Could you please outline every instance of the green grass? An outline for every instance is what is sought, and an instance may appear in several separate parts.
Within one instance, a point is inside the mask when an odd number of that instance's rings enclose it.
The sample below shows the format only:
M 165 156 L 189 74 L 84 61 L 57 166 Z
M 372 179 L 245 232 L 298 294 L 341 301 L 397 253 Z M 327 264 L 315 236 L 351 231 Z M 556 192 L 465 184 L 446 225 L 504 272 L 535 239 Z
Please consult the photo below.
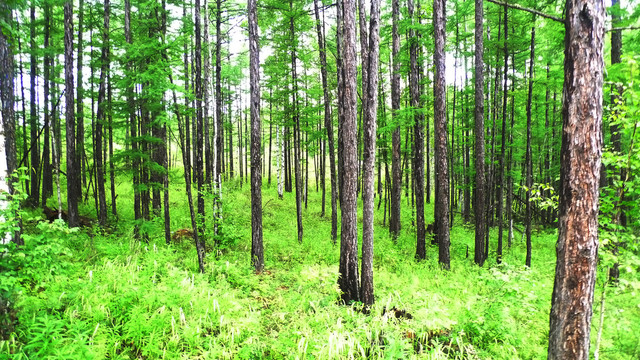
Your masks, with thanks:
M 374 273 L 376 303 L 368 316 L 357 308 L 340 305 L 337 285 L 339 249 L 330 239 L 330 216 L 320 217 L 320 194 L 310 187 L 308 209 L 303 211 L 304 241 L 297 241 L 294 193 L 285 193 L 284 200 L 278 199 L 275 184 L 263 187 L 265 272 L 256 276 L 250 265 L 250 186 L 235 181 L 224 184 L 224 223 L 219 248 L 207 255 L 205 274 L 198 274 L 195 248 L 189 240 L 165 246 L 160 220 L 145 226 L 150 232 L 150 244 L 136 242 L 132 236 L 131 188 L 121 183 L 118 207 L 122 218 L 113 234 L 88 234 L 53 225 L 34 225 L 33 214 L 24 216 L 29 233 L 23 264 L 13 255 L 15 272 L 3 273 L 2 292 L 16 301 L 15 329 L 0 346 L 0 358 L 31 359 L 289 359 L 400 358 L 449 359 L 545 359 L 555 263 L 556 232 L 534 232 L 532 269 L 524 267 L 525 245 L 517 231 L 512 248 L 505 250 L 503 265 L 496 265 L 494 251 L 483 269 L 473 265 L 473 228 L 465 227 L 457 220 L 451 232 L 451 271 L 441 271 L 437 263 L 437 247 L 429 247 L 426 261 L 415 262 L 415 230 L 411 224 L 411 210 L 403 196 L 403 232 L 394 244 L 382 222 L 382 207 L 376 214 Z M 640 310 L 637 289 L 630 285 L 607 289 L 606 311 L 601 352 L 601 359 L 639 359 Z M 171 184 L 172 230 L 189 226 L 189 212 L 180 181 Z M 599 269 L 592 333 L 592 352 L 598 328 L 603 269 Z M 384 309 L 402 309 L 411 314 L 411 319 L 383 316 Z M 622 277 L 637 285 L 637 272 L 624 272 Z M 495 250 L 496 232 L 491 232 L 491 249 Z M 433 217 L 432 205 L 427 207 L 427 220 Z M 26 260 L 38 263 L 30 268 Z

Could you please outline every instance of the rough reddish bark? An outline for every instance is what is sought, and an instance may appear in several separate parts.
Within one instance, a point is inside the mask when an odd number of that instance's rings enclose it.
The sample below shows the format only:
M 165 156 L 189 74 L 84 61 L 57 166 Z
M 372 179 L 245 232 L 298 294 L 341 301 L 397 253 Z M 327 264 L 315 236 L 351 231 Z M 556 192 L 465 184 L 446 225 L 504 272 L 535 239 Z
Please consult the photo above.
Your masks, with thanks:
M 548 359 L 589 359 L 589 352 L 593 297 L 596 274 L 598 239 L 599 179 L 601 165 L 602 141 L 602 108 L 604 21 L 605 13 L 603 0 L 566 0 L 564 81 L 563 94 L 563 127 L 559 200 L 559 233 L 557 247 L 557 260 L 551 311 L 548 355 Z

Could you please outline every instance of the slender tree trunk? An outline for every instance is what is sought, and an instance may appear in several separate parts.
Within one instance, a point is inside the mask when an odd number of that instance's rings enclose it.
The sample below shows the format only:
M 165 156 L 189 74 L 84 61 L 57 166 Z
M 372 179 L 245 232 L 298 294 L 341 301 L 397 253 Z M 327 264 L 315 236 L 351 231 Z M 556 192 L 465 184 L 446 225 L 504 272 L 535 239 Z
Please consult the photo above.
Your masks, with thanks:
M 531 246 L 531 226 L 532 208 L 530 199 L 531 193 L 531 189 L 533 184 L 532 177 L 532 164 L 531 141 L 531 131 L 532 111 L 531 107 L 532 103 L 534 62 L 535 56 L 535 27 L 532 27 L 531 36 L 529 74 L 529 88 L 527 104 L 527 138 L 525 166 L 526 168 L 526 198 L 525 202 L 526 210 L 525 218 L 526 236 L 526 244 L 527 248 L 526 257 L 526 266 L 531 267 L 532 244 Z
M 314 0 L 314 7 L 316 19 L 316 27 L 319 47 L 320 51 L 321 71 L 323 91 L 324 101 L 324 124 L 327 134 L 331 184 L 331 206 L 332 210 L 331 217 L 331 237 L 335 245 L 337 238 L 337 193 L 338 191 L 335 156 L 335 148 L 333 132 L 333 126 L 331 114 L 331 102 L 328 89 L 326 53 L 325 43 L 323 34 L 321 30 L 317 0 Z
M 222 108 L 223 108 L 223 96 L 221 88 L 221 55 L 222 33 L 221 29 L 222 15 L 222 10 L 221 8 L 222 0 L 216 0 L 216 34 L 215 57 L 215 86 L 216 108 L 217 131 L 216 138 L 217 145 L 216 146 L 218 162 L 216 171 L 217 177 L 221 177 L 224 160 L 223 142 L 224 132 Z M 231 161 L 230 163 L 231 169 L 232 169 Z
M 294 123 L 294 159 L 295 177 L 296 199 L 298 241 L 302 242 L 303 235 L 302 212 L 301 198 L 302 196 L 302 183 L 300 167 L 300 161 L 301 161 L 299 153 L 300 145 L 300 125 L 298 101 L 297 95 L 298 89 L 297 83 L 296 58 L 295 43 L 296 45 L 295 35 L 294 18 L 293 15 L 290 19 L 290 29 L 292 45 L 291 54 L 292 80 L 292 87 L 293 93 L 292 100 Z M 289 7 L 292 12 L 293 10 L 293 1 L 289 0 Z
M 196 160 L 195 169 L 197 185 L 197 203 L 198 215 L 202 218 L 198 224 L 198 232 L 202 236 L 196 245 L 199 259 L 204 256 L 205 249 L 204 246 L 204 229 L 205 207 L 204 199 L 203 148 L 203 120 L 203 110 L 202 101 L 203 97 L 202 78 L 202 63 L 201 50 L 202 46 L 201 29 L 200 0 L 195 0 L 195 70 L 195 89 L 196 111 Z
M 31 188 L 29 195 L 29 203 L 33 206 L 37 205 L 39 200 L 40 172 L 40 162 L 39 139 L 38 134 L 39 124 L 36 94 L 37 87 L 36 83 L 37 71 L 37 61 L 36 52 L 37 48 L 36 43 L 36 14 L 35 2 L 32 1 L 30 11 L 30 98 L 30 136 L 31 144 L 30 159 L 31 170 L 29 171 Z
M 596 272 L 598 241 L 599 176 L 601 164 L 602 142 L 602 106 L 604 22 L 605 12 L 603 1 L 598 0 L 567 0 L 565 14 L 565 54 L 563 102 L 563 130 L 559 201 L 559 231 L 556 249 L 557 254 L 556 273 L 551 306 L 548 359 L 589 359 L 589 351 L 592 310 Z
M 424 209 L 424 137 L 423 133 L 424 123 L 424 115 L 420 109 L 420 90 L 418 70 L 418 44 L 417 35 L 414 30 L 410 30 L 409 34 L 410 40 L 410 79 L 411 105 L 413 109 L 415 141 L 413 143 L 414 147 L 413 168 L 413 188 L 416 199 L 416 235 L 417 239 L 416 258 L 421 260 L 426 258 L 425 230 Z M 417 18 L 419 16 L 414 14 L 414 5 L 413 0 L 408 0 L 408 8 L 409 16 L 413 24 L 417 24 Z
M 252 237 L 251 260 L 256 272 L 260 272 L 264 269 L 264 264 L 262 230 L 262 208 L 261 187 L 262 181 L 260 145 L 261 146 L 260 112 L 259 59 L 259 53 L 257 9 L 257 0 L 249 0 L 247 5 L 249 29 L 250 71 L 250 101 L 251 123 L 251 189 Z
M 401 231 L 401 199 L 402 185 L 401 148 L 400 140 L 401 141 L 399 120 L 400 100 L 400 58 L 399 54 L 400 50 L 400 39 L 398 34 L 399 12 L 399 0 L 392 0 L 392 16 L 393 20 L 392 29 L 392 47 L 393 65 L 391 81 L 392 114 L 394 123 L 396 124 L 392 134 L 392 183 L 390 207 L 390 233 L 395 240 Z
M 504 200 L 503 202 L 504 174 L 504 166 L 506 147 L 506 134 L 507 112 L 508 84 L 507 86 L 508 76 L 508 48 L 507 44 L 508 36 L 508 12 L 506 4 L 504 7 L 504 60 L 503 83 L 502 121 L 501 142 L 501 151 L 499 159 L 498 171 L 497 194 L 497 210 L 498 232 L 497 257 L 497 263 L 500 264 L 502 260 L 503 240 L 503 208 Z
M 82 161 L 85 157 L 84 140 L 84 106 L 83 102 L 84 97 L 83 78 L 83 41 L 84 21 L 83 17 L 84 0 L 79 0 L 78 19 L 78 44 L 77 65 L 76 69 L 77 73 L 77 97 L 76 101 L 77 105 L 77 118 L 76 141 L 76 150 L 78 154 L 77 161 L 79 169 L 82 175 L 77 180 L 82 182 L 77 187 L 82 190 L 82 185 L 86 185 L 86 174 L 85 161 Z
M 65 77 L 66 125 L 66 149 L 67 153 L 66 157 L 67 163 L 67 192 L 68 222 L 70 227 L 76 227 L 79 225 L 78 220 L 78 200 L 80 193 L 77 184 L 76 178 L 79 174 L 75 145 L 75 128 L 74 97 L 73 86 L 74 88 L 73 69 L 73 27 L 72 23 L 73 13 L 72 9 L 73 5 L 71 0 L 67 0 L 64 5 L 64 25 L 65 31 L 64 35 L 65 53 Z
M 51 155 L 50 140 L 51 116 L 49 112 L 50 91 L 51 69 L 52 60 L 47 51 L 45 56 L 43 65 L 44 71 L 43 88 L 44 94 L 44 130 L 43 128 L 44 136 L 43 152 L 42 191 L 42 200 L 41 205 L 46 207 L 47 199 L 52 195 L 53 187 L 53 170 L 50 159 Z M 45 51 L 50 49 L 51 17 L 51 6 L 45 2 L 44 9 L 45 14 L 44 25 L 44 45 Z M 27 145 L 27 141 L 23 141 L 23 145 Z
M 5 1 L 0 4 L 0 20 L 3 24 L 0 28 L 0 98 L 2 105 L 2 126 L 0 129 L 0 191 L 15 194 L 15 188 L 18 184 L 11 175 L 12 175 L 17 168 L 17 157 L 15 123 L 14 94 L 14 62 L 12 50 L 11 34 L 7 33 L 12 27 L 12 14 L 11 10 Z M 23 245 L 24 242 L 20 235 L 21 220 L 17 213 L 16 215 L 19 229 L 11 233 L 0 234 L 0 242 L 5 244 L 11 241 L 18 245 Z M 5 210 L 9 207 L 8 199 L 4 199 L 0 201 L 0 209 Z
M 439 248 L 439 263 L 443 268 L 448 270 L 450 267 L 450 262 L 449 245 L 450 247 L 448 208 L 449 208 L 448 197 L 449 192 L 447 154 L 447 124 L 445 102 L 445 58 L 444 49 L 446 38 L 445 22 L 446 16 L 445 0 L 434 0 L 435 54 L 434 52 L 435 75 L 434 97 L 435 101 L 434 110 L 435 140 L 435 162 L 438 192 L 438 196 L 436 199 L 436 225 Z
M 96 150 L 94 155 L 94 159 L 96 166 L 96 182 L 98 190 L 98 200 L 99 204 L 98 213 L 98 220 L 101 226 L 106 226 L 107 222 L 107 212 L 105 186 L 104 171 L 104 159 L 102 156 L 102 148 L 103 128 L 107 121 L 107 116 L 106 111 L 108 107 L 106 100 L 107 84 L 107 74 L 109 67 L 109 25 L 110 5 L 109 0 L 104 0 L 104 19 L 102 31 L 102 39 L 101 68 L 100 81 L 98 99 L 97 121 L 95 128 Z
M 212 188 L 212 179 L 216 177 L 213 173 L 213 155 L 211 151 L 210 119 L 209 112 L 209 87 L 211 74 L 210 73 L 209 19 L 208 16 L 209 10 L 207 0 L 204 0 L 204 16 L 204 32 L 203 36 L 204 42 L 204 66 L 203 89 L 204 124 L 204 150 L 205 178 L 204 182 L 206 185 L 207 191 L 211 192 Z
M 342 142 L 343 157 L 342 190 L 341 196 L 342 218 L 339 276 L 338 282 L 342 295 L 342 301 L 348 304 L 359 299 L 357 244 L 357 178 L 358 172 L 356 139 L 357 135 L 357 94 L 356 55 L 355 4 L 354 0 L 342 0 L 342 24 L 343 28 L 342 65 L 343 78 L 344 86 L 342 99 L 343 103 Z
M 621 63 L 622 45 L 622 34 L 620 30 L 611 32 L 611 64 L 613 65 Z M 620 130 L 617 122 L 612 122 L 610 125 L 611 141 L 614 152 L 619 153 L 622 151 Z M 623 86 L 616 86 L 612 89 L 611 102 L 614 110 L 614 116 L 620 116 L 620 111 L 619 107 L 622 105 L 622 101 Z M 625 228 L 627 224 L 626 213 L 623 207 L 619 209 L 614 209 L 612 222 Z M 616 283 L 620 275 L 619 264 L 617 260 L 609 270 L 609 277 L 612 283 Z M 615 11 L 612 17 L 612 26 L 616 27 L 620 21 L 620 17 L 616 12 L 620 10 L 619 0 L 612 0 L 611 3 Z M 619 244 L 615 241 L 613 245 L 612 253 L 617 257 L 619 253 Z M 621 167 L 619 175 L 621 180 L 626 179 L 626 171 Z M 620 196 L 619 203 L 623 203 L 624 199 L 623 193 L 620 191 Z
M 475 168 L 476 172 L 475 179 L 475 197 L 473 206 L 475 219 L 475 253 L 474 260 L 477 265 L 482 266 L 485 260 L 484 253 L 485 221 L 484 216 L 485 195 L 484 190 L 485 186 L 484 169 L 484 141 L 484 98 L 483 94 L 484 88 L 483 59 L 483 0 L 475 0 L 475 130 Z
M 376 141 L 378 94 L 379 33 L 380 7 L 379 0 L 371 0 L 370 23 L 367 66 L 368 81 L 365 102 L 363 129 L 364 136 L 363 159 L 363 229 L 361 287 L 360 299 L 368 307 L 374 303 L 373 269 L 374 227 L 374 174 L 376 147 Z

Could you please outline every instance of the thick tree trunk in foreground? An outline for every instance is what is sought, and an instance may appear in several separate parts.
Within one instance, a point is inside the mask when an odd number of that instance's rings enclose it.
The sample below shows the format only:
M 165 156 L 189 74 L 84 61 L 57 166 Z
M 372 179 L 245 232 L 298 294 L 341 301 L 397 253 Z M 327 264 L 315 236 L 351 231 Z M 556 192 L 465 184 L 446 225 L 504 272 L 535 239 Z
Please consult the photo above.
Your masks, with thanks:
M 252 236 L 251 258 L 252 264 L 257 272 L 261 272 L 264 267 L 262 224 L 262 211 L 261 188 L 262 179 L 261 164 L 261 139 L 260 116 L 259 55 L 258 28 L 256 4 L 257 0 L 248 0 L 248 7 L 250 62 L 250 102 L 251 124 L 251 192 Z
M 71 0 L 66 0 L 64 7 L 64 34 L 65 56 L 65 83 L 66 129 L 67 191 L 68 223 L 70 227 L 78 227 L 78 200 L 80 196 L 80 189 L 77 187 L 78 183 L 76 179 L 79 174 L 79 168 L 76 162 L 75 135 L 75 120 L 74 103 L 73 54 L 73 28 L 72 23 L 73 13 Z
M 342 100 L 343 104 L 342 144 L 343 162 L 341 205 L 342 209 L 342 220 L 339 275 L 338 283 L 342 294 L 342 299 L 346 304 L 359 300 L 359 290 L 357 246 L 357 179 L 358 175 L 357 152 L 357 145 L 356 141 L 357 135 L 357 90 L 356 61 L 355 0 L 342 0 L 343 39 L 342 54 L 342 65 L 344 88 Z
M 378 86 L 379 38 L 380 0 L 371 0 L 371 12 L 368 51 L 368 58 L 366 62 L 368 69 L 368 83 L 366 89 L 366 101 L 364 105 L 364 113 L 363 130 L 364 134 L 363 163 L 363 234 L 362 257 L 361 286 L 361 301 L 366 305 L 372 305 L 374 301 L 373 272 L 374 226 L 374 176 L 376 145 L 377 114 L 378 102 Z
M 436 207 L 435 218 L 437 235 L 439 246 L 439 263 L 445 269 L 450 269 L 450 260 L 449 247 L 450 243 L 449 232 L 449 189 L 447 143 L 447 132 L 445 74 L 445 57 L 444 48 L 446 36 L 445 25 L 445 0 L 434 0 L 434 13 L 435 47 L 434 57 L 435 71 L 435 84 L 434 88 L 435 102 L 434 109 L 435 141 L 435 166 L 438 191 L 436 199 Z M 416 170 L 423 171 L 422 168 Z
M 476 172 L 475 177 L 475 193 L 473 206 L 475 219 L 475 253 L 474 260 L 477 265 L 482 266 L 485 260 L 484 252 L 485 221 L 484 217 L 485 195 L 484 162 L 485 153 L 484 138 L 484 98 L 483 94 L 484 88 L 483 61 L 483 0 L 476 0 L 475 3 L 475 108 L 475 168 Z
M 557 260 L 551 311 L 548 355 L 548 359 L 589 359 L 589 352 L 593 297 L 596 275 L 598 239 L 599 178 L 601 165 L 602 139 L 602 106 L 604 22 L 605 11 L 603 0 L 566 0 L 564 85 L 563 90 L 563 128 L 559 198 L 559 234 L 557 246 Z

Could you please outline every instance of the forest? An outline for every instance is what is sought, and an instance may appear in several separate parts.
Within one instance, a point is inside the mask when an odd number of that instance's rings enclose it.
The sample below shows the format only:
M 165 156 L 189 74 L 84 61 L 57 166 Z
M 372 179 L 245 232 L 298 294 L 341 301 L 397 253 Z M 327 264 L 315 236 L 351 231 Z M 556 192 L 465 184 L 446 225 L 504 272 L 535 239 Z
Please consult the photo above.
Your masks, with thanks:
M 432 0 L 0 0 L 0 320 L 0 359 L 640 359 L 640 167 L 640 2 L 636 0 Z

